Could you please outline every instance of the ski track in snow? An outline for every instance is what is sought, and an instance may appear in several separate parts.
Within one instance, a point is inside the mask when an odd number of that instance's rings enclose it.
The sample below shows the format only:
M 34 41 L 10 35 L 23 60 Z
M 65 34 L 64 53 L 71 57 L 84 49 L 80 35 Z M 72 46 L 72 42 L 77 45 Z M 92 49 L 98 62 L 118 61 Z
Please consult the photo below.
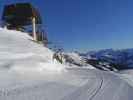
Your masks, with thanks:
M 44 92 L 45 92 L 46 89 L 47 91 L 48 86 L 49 88 L 53 87 L 53 85 L 57 86 L 57 88 L 64 88 L 64 87 L 68 88 L 72 87 L 71 91 L 68 92 L 68 95 L 61 96 L 60 99 L 63 100 L 74 100 L 72 99 L 77 100 L 82 100 L 82 98 L 86 98 L 84 99 L 90 98 L 90 100 L 92 100 L 92 99 L 97 93 L 101 87 L 102 83 L 102 80 L 100 79 L 95 78 L 97 77 L 88 77 L 88 79 L 85 75 L 85 80 L 86 80 L 84 84 L 82 85 L 84 86 L 76 87 L 74 90 L 73 86 L 71 87 L 70 85 L 70 87 L 65 87 L 68 85 L 63 85 L 65 86 L 61 87 L 62 85 L 63 84 L 57 85 L 60 83 L 52 82 L 39 82 L 39 84 L 32 85 L 27 87 L 28 86 L 21 86 L 13 88 L 6 89 L 4 90 L 0 90 L 0 99 L 4 100 L 8 100 L 10 97 L 10 100 L 17 100 L 17 99 L 21 100 L 21 96 L 25 96 L 26 94 L 26 98 L 22 98 L 25 100 L 27 100 L 31 99 L 33 100 L 33 95 L 36 97 L 38 97 L 38 93 L 42 92 L 43 90 L 41 89 L 45 89 Z M 40 100 L 44 100 L 45 97 L 45 99 L 46 100 L 53 100 L 53 99 L 46 98 L 48 96 L 45 96 L 41 98 L 44 98 L 42 99 L 38 99 Z M 74 75 L 76 79 L 77 76 Z M 55 98 L 54 100 L 55 100 L 59 100 Z M 31 95 L 29 98 L 28 95 Z M 65 99 L 61 99 L 61 98 L 63 98 Z M 81 78 L 83 78 L 82 76 Z M 72 91 L 74 92 L 71 92 Z M 66 93 L 67 95 L 67 92 Z M 12 98 L 14 99 L 11 99 Z
M 103 79 L 102 75 L 98 75 L 97 77 L 97 75 L 94 77 L 88 77 L 88 82 L 87 80 L 86 84 L 81 87 L 80 86 L 77 90 L 76 88 L 76 91 L 75 91 L 69 95 L 68 94 L 65 98 L 64 96 L 64 99 L 61 100 L 82 100 L 84 98 L 86 100 L 93 100 L 94 96 L 95 97 L 102 87 L 103 83 Z M 100 78 L 97 78 L 98 77 Z

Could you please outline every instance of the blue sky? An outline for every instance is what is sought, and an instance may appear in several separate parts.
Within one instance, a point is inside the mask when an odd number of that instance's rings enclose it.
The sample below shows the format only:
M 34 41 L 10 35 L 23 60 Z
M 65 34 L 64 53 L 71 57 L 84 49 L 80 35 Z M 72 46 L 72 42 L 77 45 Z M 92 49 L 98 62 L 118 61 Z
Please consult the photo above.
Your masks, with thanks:
M 43 23 L 47 26 L 48 36 L 49 40 L 55 44 L 62 46 L 65 50 L 70 51 L 74 50 L 81 51 L 96 50 L 101 49 L 112 48 L 116 49 L 127 48 L 131 48 L 133 47 L 132 42 L 133 44 L 133 0 L 0 0 L 0 12 L 2 12 L 2 8 L 4 4 L 7 4 L 17 2 L 31 2 L 37 8 L 38 8 L 41 13 L 43 19 Z

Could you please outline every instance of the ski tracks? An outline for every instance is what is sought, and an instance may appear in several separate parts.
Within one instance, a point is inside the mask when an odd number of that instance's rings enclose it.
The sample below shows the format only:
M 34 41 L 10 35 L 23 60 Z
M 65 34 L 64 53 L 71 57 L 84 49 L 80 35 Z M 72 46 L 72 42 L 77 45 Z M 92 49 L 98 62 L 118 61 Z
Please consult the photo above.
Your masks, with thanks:
M 94 78 L 88 78 L 88 80 L 85 85 L 84 85 L 80 87 L 72 93 L 69 94 L 71 95 L 67 95 L 61 100 L 83 100 L 84 97 L 84 100 L 93 100 L 94 96 L 95 97 L 102 87 L 104 79 L 103 81 L 103 78 L 101 73 L 100 75 L 96 76 L 96 78 L 92 77 Z M 98 76 L 100 78 L 97 78 Z

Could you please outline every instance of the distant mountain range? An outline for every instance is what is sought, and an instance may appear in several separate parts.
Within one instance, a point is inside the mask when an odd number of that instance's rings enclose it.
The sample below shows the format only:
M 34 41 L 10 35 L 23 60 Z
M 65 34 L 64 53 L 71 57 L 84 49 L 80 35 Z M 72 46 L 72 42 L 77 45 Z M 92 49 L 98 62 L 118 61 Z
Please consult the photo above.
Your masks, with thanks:
M 86 57 L 88 59 L 94 59 L 100 62 L 105 62 L 111 65 L 117 69 L 119 70 L 128 69 L 133 69 L 133 49 L 126 49 L 120 50 L 106 49 L 107 50 L 93 51 L 82 54 L 79 55 Z

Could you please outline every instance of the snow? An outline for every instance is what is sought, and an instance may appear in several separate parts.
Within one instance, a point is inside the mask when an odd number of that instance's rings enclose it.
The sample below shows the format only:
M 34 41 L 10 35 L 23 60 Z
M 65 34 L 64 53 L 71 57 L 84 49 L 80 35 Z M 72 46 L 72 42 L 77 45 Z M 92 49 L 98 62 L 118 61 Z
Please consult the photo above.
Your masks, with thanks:
M 56 61 L 53 61 L 52 56 L 54 52 L 43 46 L 34 42 L 30 36 L 29 36 L 25 33 L 20 32 L 11 30 L 8 30 L 0 28 L 0 100 L 132 100 L 133 96 L 133 85 L 129 84 L 120 73 L 117 74 L 112 72 L 107 72 L 94 69 L 90 69 L 86 67 L 71 67 L 64 65 L 66 64 L 61 64 Z M 80 59 L 78 55 L 74 54 L 70 54 L 70 56 L 75 57 L 72 59 L 78 59 L 75 61 L 80 61 Z
M 79 67 L 91 69 L 95 69 L 95 67 L 89 64 L 87 64 L 83 56 L 81 56 L 77 53 L 76 52 L 73 52 L 69 53 L 64 53 L 65 56 L 64 57 L 65 65 L 69 65 L 66 67 L 73 67 L 71 68 L 75 67 Z
M 55 70 L 55 71 L 57 70 L 58 72 L 64 69 L 59 63 L 54 63 L 52 62 L 52 58 L 53 52 L 47 48 L 42 45 L 36 44 L 38 43 L 33 42 L 32 38 L 25 33 L 20 32 L 18 31 L 8 30 L 0 28 L 0 61 L 1 61 L 0 65 L 2 65 L 2 69 L 4 65 L 5 66 L 9 68 L 21 71 L 24 70 L 41 70 L 39 69 L 52 71 Z M 52 68 L 50 67 L 53 66 Z
M 80 62 L 82 58 L 76 53 L 72 52 L 73 53 L 67 53 L 70 57 L 74 59 L 75 61 Z

